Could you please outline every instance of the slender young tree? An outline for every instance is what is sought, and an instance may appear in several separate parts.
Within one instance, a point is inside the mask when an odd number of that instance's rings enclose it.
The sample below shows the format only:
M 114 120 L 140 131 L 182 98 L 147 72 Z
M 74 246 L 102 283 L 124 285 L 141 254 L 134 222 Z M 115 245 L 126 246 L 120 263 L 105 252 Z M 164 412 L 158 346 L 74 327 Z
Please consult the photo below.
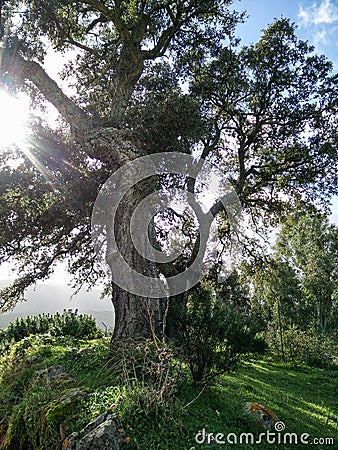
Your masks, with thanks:
M 326 334 L 331 327 L 332 317 L 332 312 L 334 308 L 334 295 L 338 285 L 338 230 L 337 226 L 330 224 L 328 218 L 313 212 L 309 214 L 295 214 L 286 220 L 278 237 L 276 245 L 276 256 L 287 260 L 297 273 L 305 302 L 313 310 L 316 320 L 317 328 L 322 334 Z

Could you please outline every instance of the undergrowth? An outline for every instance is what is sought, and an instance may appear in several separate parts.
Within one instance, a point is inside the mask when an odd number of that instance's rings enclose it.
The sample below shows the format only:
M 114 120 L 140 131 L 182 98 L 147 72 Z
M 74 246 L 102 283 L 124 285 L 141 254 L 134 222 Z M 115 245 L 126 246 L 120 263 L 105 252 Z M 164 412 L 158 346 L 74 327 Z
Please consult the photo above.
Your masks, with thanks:
M 237 372 L 221 375 L 213 386 L 194 388 L 188 368 L 178 360 L 168 346 L 149 341 L 135 342 L 125 341 L 118 346 L 113 354 L 109 354 L 109 338 L 103 337 L 91 340 L 42 335 L 27 337 L 15 344 L 2 357 L 0 363 L 0 448 L 11 450 L 61 449 L 62 438 L 78 430 L 107 409 L 113 411 L 121 418 L 130 441 L 126 445 L 126 449 L 155 450 L 185 450 L 206 448 L 196 442 L 195 435 L 203 429 L 208 433 L 236 433 L 251 432 L 257 437 L 261 431 L 251 421 L 243 417 L 241 406 L 246 401 L 258 402 L 272 409 L 289 428 L 297 433 L 308 433 L 313 437 L 334 436 L 338 431 L 337 393 L 338 389 L 336 380 L 338 372 L 335 368 L 320 369 L 256 359 L 243 363 Z M 61 366 L 66 373 L 56 381 L 48 378 L 48 367 Z M 75 395 L 70 407 L 62 408 L 62 395 Z M 226 444 L 213 447 L 226 449 L 241 448 L 240 444 L 234 445 Z M 271 444 L 263 443 L 256 447 L 271 450 Z M 294 446 L 281 445 L 275 448 L 294 450 Z M 331 448 L 323 446 L 311 446 L 318 449 Z M 242 448 L 257 448 L 253 445 L 248 446 Z M 309 447 L 298 445 L 296 449 Z

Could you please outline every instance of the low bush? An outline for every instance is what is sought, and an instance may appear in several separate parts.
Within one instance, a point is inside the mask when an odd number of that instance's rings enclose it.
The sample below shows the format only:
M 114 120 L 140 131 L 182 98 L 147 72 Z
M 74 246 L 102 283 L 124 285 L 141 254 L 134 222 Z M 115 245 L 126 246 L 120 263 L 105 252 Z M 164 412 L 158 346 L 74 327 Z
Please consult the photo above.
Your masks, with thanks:
M 103 334 L 97 327 L 94 317 L 84 314 L 78 314 L 77 310 L 64 310 L 63 314 L 57 313 L 53 315 L 49 314 L 40 314 L 36 316 L 30 316 L 23 318 L 17 318 L 14 322 L 10 323 L 8 327 L 0 332 L 0 349 L 4 350 L 8 349 L 11 344 L 31 335 L 49 333 L 54 337 L 68 336 L 80 339 L 93 339 Z
M 148 417 L 154 418 L 158 415 L 162 416 L 171 411 L 173 404 L 173 399 L 175 395 L 180 374 L 180 367 L 175 363 L 172 349 L 168 345 L 154 341 L 149 339 L 136 341 L 129 339 L 118 342 L 118 347 L 111 352 L 110 361 L 111 368 L 119 385 L 124 387 L 129 394 L 124 398 L 124 406 L 129 405 L 127 415 L 136 415 L 141 414 L 143 418 Z
M 306 331 L 300 329 L 296 326 L 291 326 L 283 330 L 283 337 L 284 355 L 286 362 L 292 362 L 305 364 L 311 367 L 326 367 L 331 364 L 334 359 L 338 357 L 338 347 L 337 342 L 331 337 L 323 335 L 313 330 Z M 270 349 L 270 353 L 278 359 L 282 360 L 282 348 L 278 329 L 271 326 L 268 331 L 268 340 Z
M 195 385 L 204 385 L 209 383 L 218 375 L 236 368 L 244 355 L 253 350 L 254 332 L 250 327 L 246 316 L 233 304 L 226 298 L 216 295 L 204 285 L 200 284 L 189 297 L 182 328 L 181 343 L 179 348 L 182 358 L 189 366 Z

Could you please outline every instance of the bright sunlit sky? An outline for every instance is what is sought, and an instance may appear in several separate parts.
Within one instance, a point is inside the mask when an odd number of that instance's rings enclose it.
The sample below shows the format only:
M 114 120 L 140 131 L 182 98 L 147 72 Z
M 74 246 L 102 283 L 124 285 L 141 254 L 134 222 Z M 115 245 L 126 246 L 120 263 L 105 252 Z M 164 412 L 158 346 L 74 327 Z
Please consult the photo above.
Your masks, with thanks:
M 254 43 L 259 39 L 261 30 L 271 23 L 276 18 L 284 17 L 289 18 L 298 25 L 297 33 L 300 38 L 308 41 L 316 47 L 316 52 L 325 54 L 334 64 L 335 71 L 338 71 L 338 48 L 337 44 L 338 30 L 338 0 L 235 0 L 232 7 L 238 11 L 247 10 L 249 17 L 246 22 L 237 28 L 237 34 L 241 39 L 242 44 L 247 44 Z M 62 66 L 62 58 L 58 57 L 54 54 L 50 53 L 47 58 L 46 63 L 47 72 L 53 77 L 58 79 L 57 74 Z M 332 220 L 338 223 L 338 198 L 333 199 L 332 214 Z M 59 281 L 65 283 L 65 277 L 64 270 L 59 269 L 53 279 L 55 281 Z M 1 106 L 4 105 L 0 94 L 0 118 L 4 124 L 6 114 Z M 5 276 L 2 270 L 0 272 L 0 279 Z M 2 129 L 2 134 L 12 131 Z M 21 118 L 19 110 L 17 116 Z

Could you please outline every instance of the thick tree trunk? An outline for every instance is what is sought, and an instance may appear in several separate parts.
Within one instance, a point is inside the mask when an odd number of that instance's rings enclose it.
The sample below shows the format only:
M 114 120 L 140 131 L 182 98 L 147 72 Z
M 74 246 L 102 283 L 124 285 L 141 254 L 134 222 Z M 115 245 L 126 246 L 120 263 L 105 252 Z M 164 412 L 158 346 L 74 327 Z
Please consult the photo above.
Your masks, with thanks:
M 112 128 L 101 128 L 93 131 L 85 139 L 90 148 L 86 151 L 109 166 L 114 180 L 109 180 L 102 190 L 103 202 L 97 207 L 103 209 L 102 219 L 105 223 L 101 224 L 107 245 L 105 258 L 111 272 L 112 288 L 112 300 L 115 311 L 115 325 L 113 340 L 124 338 L 163 338 L 163 324 L 166 306 L 166 299 L 153 298 L 151 290 L 137 284 L 130 271 L 132 270 L 144 276 L 144 280 L 159 279 L 159 273 L 154 262 L 142 256 L 135 247 L 130 230 L 130 221 L 137 206 L 157 187 L 155 178 L 147 178 L 135 184 L 133 176 L 135 169 L 127 164 L 138 158 L 146 155 L 141 142 L 134 138 L 131 131 Z M 143 230 L 142 223 L 138 223 L 138 218 L 135 223 L 136 230 Z M 141 240 L 148 230 L 144 230 L 141 236 Z M 122 172 L 115 172 L 122 167 Z
M 116 254 L 109 251 L 109 242 L 108 240 L 107 257 L 107 261 L 112 273 L 113 301 L 115 312 L 115 326 L 113 339 L 126 338 L 154 338 L 155 336 L 161 340 L 163 339 L 164 317 L 166 307 L 166 303 L 165 299 L 152 298 L 151 288 L 148 293 L 148 297 L 136 295 L 134 291 L 139 292 L 139 286 L 135 285 L 130 278 L 130 290 L 121 288 L 114 282 L 116 273 L 121 268 L 117 266 L 117 261 Z M 123 201 L 117 211 L 114 230 L 110 229 L 110 233 L 114 232 L 119 252 L 130 268 L 146 277 L 155 278 L 159 278 L 159 273 L 154 262 L 146 259 L 138 253 L 132 241 L 130 230 L 130 219 L 138 203 L 144 198 L 151 187 L 149 182 L 143 181 L 140 186 L 132 188 L 126 195 Z
M 135 139 L 130 131 L 111 128 L 103 128 L 93 131 L 87 140 L 91 147 L 88 151 L 95 157 L 99 157 L 109 167 L 114 175 L 112 185 L 106 185 L 103 189 L 104 202 L 100 205 L 104 210 L 106 241 L 106 262 L 110 268 L 113 294 L 112 299 L 115 311 L 115 325 L 113 340 L 124 338 L 150 338 L 155 336 L 162 340 L 163 336 L 163 325 L 166 306 L 166 299 L 153 298 L 151 289 L 141 289 L 128 270 L 131 269 L 149 279 L 159 279 L 159 273 L 154 262 L 140 255 L 133 242 L 130 230 L 130 221 L 137 206 L 150 194 L 157 188 L 155 177 L 147 178 L 134 185 L 133 178 L 133 168 L 128 169 L 128 164 L 139 157 L 146 156 L 142 144 Z M 136 230 L 141 229 L 142 223 L 135 222 Z M 118 168 L 123 168 L 122 172 L 115 173 Z M 121 192 L 127 187 L 126 192 L 123 196 Z
M 164 318 L 165 300 L 140 297 L 126 291 L 113 284 L 113 296 L 112 300 L 115 313 L 115 326 L 112 341 L 113 344 L 117 339 L 130 338 L 136 339 L 140 338 L 149 338 L 163 340 L 164 332 L 163 333 L 164 324 L 163 322 Z
M 182 335 L 184 323 L 183 323 L 186 311 L 187 301 L 187 292 L 184 292 L 177 295 L 170 297 L 168 301 L 165 320 L 165 338 L 174 341 L 180 341 Z

